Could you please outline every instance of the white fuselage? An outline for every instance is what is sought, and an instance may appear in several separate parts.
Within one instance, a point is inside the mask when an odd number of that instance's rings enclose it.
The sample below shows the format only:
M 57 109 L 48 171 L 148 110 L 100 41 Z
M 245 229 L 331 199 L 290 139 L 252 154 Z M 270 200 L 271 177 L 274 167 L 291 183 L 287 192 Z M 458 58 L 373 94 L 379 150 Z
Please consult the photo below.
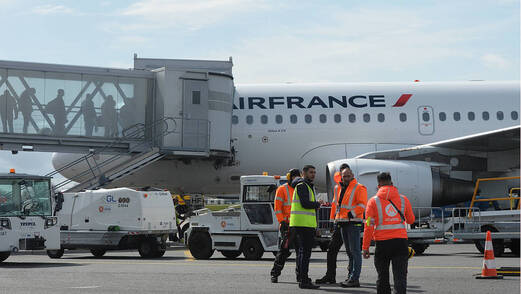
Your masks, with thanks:
M 464 82 L 353 83 L 333 84 L 294 84 L 238 85 L 233 113 L 232 134 L 233 146 L 236 151 L 235 164 L 231 166 L 220 166 L 209 160 L 160 160 L 123 179 L 123 184 L 128 186 L 145 185 L 164 187 L 172 191 L 218 195 L 239 193 L 239 179 L 240 175 L 259 174 L 265 171 L 271 174 L 285 174 L 289 168 L 301 168 L 307 163 L 317 167 L 317 189 L 325 191 L 325 167 L 328 162 L 345 158 L 350 158 L 369 152 L 400 148 L 423 144 L 519 125 L 519 82 L 498 82 L 470 81 Z M 67 155 L 57 155 L 52 159 L 55 167 L 71 160 Z

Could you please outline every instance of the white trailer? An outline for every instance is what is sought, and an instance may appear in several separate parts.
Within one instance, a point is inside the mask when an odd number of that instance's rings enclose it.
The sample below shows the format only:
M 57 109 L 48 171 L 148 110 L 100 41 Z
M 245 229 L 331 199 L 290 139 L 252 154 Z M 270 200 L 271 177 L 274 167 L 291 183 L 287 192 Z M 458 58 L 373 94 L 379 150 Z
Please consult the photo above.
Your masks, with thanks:
M 50 177 L 46 177 L 24 174 L 17 174 L 12 169 L 10 174 L 0 174 L 0 263 L 8 258 L 12 252 L 17 252 L 21 250 L 33 250 L 56 249 L 60 249 L 60 235 L 56 217 L 52 214 L 52 206 Z
M 87 249 L 96 257 L 101 257 L 109 250 L 138 249 L 140 255 L 145 258 L 160 257 L 165 253 L 168 235 L 177 232 L 174 206 L 170 192 L 158 189 L 150 190 L 140 190 L 127 188 L 88 190 L 83 192 L 71 193 L 65 193 L 62 209 L 58 212 L 61 241 L 61 247 L 57 250 L 47 250 L 50 258 L 59 258 L 64 254 L 64 250 Z

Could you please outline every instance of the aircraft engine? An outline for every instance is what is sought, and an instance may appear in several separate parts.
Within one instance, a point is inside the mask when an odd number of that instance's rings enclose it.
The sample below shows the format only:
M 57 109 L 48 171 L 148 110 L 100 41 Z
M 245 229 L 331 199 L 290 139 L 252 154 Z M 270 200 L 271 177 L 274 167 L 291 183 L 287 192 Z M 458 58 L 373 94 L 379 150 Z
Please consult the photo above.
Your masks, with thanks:
M 414 161 L 382 160 L 370 159 L 344 159 L 327 163 L 326 177 L 328 196 L 331 202 L 334 188 L 334 173 L 338 171 L 342 163 L 348 163 L 358 181 L 366 186 L 369 198 L 376 194 L 377 186 L 377 182 L 376 177 L 379 172 L 390 172 L 392 179 L 394 185 L 399 189 L 400 193 L 408 197 L 413 207 L 438 207 L 470 200 L 473 194 L 474 184 L 473 182 L 450 178 L 439 171 L 435 164 L 426 162 Z

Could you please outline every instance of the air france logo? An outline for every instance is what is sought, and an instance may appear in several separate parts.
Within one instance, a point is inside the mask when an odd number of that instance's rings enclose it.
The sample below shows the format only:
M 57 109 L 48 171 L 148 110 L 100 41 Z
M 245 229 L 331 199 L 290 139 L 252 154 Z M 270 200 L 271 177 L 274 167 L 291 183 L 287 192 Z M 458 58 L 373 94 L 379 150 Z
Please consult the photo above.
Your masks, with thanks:
M 233 106 L 233 109 L 279 109 L 283 108 L 290 109 L 298 109 L 321 108 L 325 109 L 332 108 L 345 108 L 386 107 L 386 99 L 385 95 L 354 95 L 350 96 L 326 96 L 328 97 L 313 96 L 310 100 L 299 96 L 285 96 L 263 97 L 240 97 Z M 409 100 L 413 94 L 402 94 L 391 107 L 403 107 Z
M 392 204 L 389 204 L 385 207 L 385 211 L 388 216 L 392 217 L 396 216 L 397 212 L 395 208 L 394 208 Z

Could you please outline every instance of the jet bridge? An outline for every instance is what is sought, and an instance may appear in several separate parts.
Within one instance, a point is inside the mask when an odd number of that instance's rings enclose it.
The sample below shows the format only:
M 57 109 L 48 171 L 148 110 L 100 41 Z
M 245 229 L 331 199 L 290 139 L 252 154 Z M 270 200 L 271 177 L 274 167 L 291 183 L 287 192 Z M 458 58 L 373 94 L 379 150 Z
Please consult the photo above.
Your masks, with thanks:
M 235 91 L 232 73 L 232 61 L 190 60 L 156 59 L 138 58 L 135 54 L 133 69 L 121 69 L 9 61 L 0 61 L 0 113 L 1 123 L 0 150 L 31 151 L 88 154 L 85 158 L 98 154 L 108 154 L 112 156 L 110 168 L 111 174 L 121 177 L 165 156 L 189 158 L 231 158 L 231 116 Z M 88 187 L 102 186 L 106 181 L 103 166 L 88 161 L 90 169 L 79 174 L 90 174 Z M 113 169 L 118 165 L 125 173 Z M 69 168 L 77 166 L 76 160 Z M 80 183 L 84 178 L 78 177 Z

